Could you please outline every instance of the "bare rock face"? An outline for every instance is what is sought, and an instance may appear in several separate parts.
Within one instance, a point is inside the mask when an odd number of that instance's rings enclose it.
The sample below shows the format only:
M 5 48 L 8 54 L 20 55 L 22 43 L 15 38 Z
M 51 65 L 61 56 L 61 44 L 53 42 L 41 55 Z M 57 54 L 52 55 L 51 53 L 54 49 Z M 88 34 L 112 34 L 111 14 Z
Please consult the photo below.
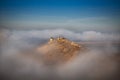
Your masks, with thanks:
M 63 63 L 69 61 L 79 54 L 81 49 L 82 49 L 82 46 L 65 38 L 61 37 L 57 38 L 50 38 L 48 42 L 40 47 L 37 48 L 37 52 L 38 54 L 42 54 L 43 61 L 47 64 L 57 64 L 60 63 L 58 64 Z

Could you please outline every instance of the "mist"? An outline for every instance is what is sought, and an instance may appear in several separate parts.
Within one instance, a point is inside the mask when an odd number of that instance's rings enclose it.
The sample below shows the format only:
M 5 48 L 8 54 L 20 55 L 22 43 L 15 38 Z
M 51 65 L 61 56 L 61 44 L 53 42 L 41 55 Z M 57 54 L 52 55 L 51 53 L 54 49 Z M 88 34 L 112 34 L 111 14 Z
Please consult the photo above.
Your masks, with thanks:
M 87 31 L 78 33 L 71 31 L 63 29 L 44 30 L 40 30 L 20 31 L 12 31 L 4 29 L 5 30 L 1 30 L 0 41 L 1 54 L 0 55 L 0 79 L 3 80 L 38 80 L 42 79 L 47 80 L 53 79 L 58 80 L 111 80 L 120 79 L 119 75 L 120 73 L 120 65 L 119 60 L 120 62 L 119 46 L 119 42 L 120 38 L 119 34 L 108 33 L 104 33 L 93 31 Z M 96 42 L 93 44 L 81 44 L 87 49 L 84 51 L 79 53 L 81 54 L 74 59 L 64 64 L 52 65 L 48 65 L 44 64 L 42 59 L 42 55 L 37 55 L 36 52 L 36 47 L 40 47 L 46 43 L 50 37 L 59 37 L 57 36 L 62 36 L 71 40 L 79 42 L 86 42 L 90 43 L 91 42 Z M 102 46 L 97 42 L 104 42 Z M 115 45 L 114 42 L 118 42 Z M 41 52 L 42 54 L 42 49 Z

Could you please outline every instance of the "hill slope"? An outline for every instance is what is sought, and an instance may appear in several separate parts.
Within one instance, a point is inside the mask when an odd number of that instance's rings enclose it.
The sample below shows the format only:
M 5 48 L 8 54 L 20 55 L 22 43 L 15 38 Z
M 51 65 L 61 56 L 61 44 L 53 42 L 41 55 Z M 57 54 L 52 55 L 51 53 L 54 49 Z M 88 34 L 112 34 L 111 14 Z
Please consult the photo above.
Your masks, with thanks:
M 38 54 L 42 54 L 43 56 L 43 61 L 45 61 L 45 63 L 50 64 L 62 63 L 68 61 L 72 59 L 79 54 L 79 52 L 82 48 L 82 46 L 65 38 L 61 37 L 57 38 L 50 38 L 50 40 L 45 44 L 37 48 L 37 52 Z

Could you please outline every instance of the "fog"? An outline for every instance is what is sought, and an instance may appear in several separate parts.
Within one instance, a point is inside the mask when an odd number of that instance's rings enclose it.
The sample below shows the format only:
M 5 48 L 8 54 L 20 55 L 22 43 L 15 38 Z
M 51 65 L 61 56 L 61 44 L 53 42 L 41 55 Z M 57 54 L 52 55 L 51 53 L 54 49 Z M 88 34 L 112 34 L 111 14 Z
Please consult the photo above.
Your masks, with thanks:
M 102 33 L 100 32 L 92 31 L 88 31 L 77 33 L 76 33 L 72 31 L 61 29 L 48 30 L 44 30 L 38 31 L 40 30 L 20 31 L 13 31 L 7 30 L 3 29 L 5 30 L 1 30 L 0 37 L 0 47 L 1 51 L 0 58 L 0 79 L 3 80 L 42 80 L 40 79 L 47 80 L 96 80 L 112 80 L 119 79 L 120 70 L 119 67 L 120 67 L 119 60 L 120 62 L 119 44 L 116 45 L 112 43 L 115 42 L 113 41 L 119 42 L 120 38 L 119 34 Z M 54 37 L 63 36 L 69 39 L 74 41 L 85 42 L 96 42 L 94 43 L 98 45 L 90 44 L 91 45 L 84 44 L 82 45 L 86 47 L 86 51 L 80 52 L 79 56 L 78 56 L 74 59 L 64 64 L 52 65 L 46 65 L 43 63 L 42 56 L 36 54 L 36 48 L 41 46 L 44 45 L 51 36 Z M 102 46 L 96 43 L 99 42 L 104 42 L 105 40 L 105 42 Z

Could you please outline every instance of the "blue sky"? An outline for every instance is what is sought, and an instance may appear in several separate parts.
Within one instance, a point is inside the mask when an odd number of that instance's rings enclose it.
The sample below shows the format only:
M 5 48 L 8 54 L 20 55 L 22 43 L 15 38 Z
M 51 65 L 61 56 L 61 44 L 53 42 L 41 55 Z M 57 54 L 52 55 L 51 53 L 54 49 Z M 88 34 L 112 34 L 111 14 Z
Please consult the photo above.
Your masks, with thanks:
M 31 28 L 32 29 L 33 27 L 41 29 L 54 28 L 65 28 L 74 30 L 78 30 L 80 28 L 83 30 L 102 30 L 110 28 L 110 30 L 108 31 L 116 30 L 114 31 L 119 30 L 120 4 L 119 6 L 120 1 L 116 0 L 2 0 L 0 4 L 0 11 L 1 21 L 1 25 L 8 26 L 14 26 L 14 28 L 25 28 L 27 25 L 27 28 Z M 100 26 L 104 26 L 106 28 L 100 28 Z M 112 27 L 113 25 L 114 27 L 114 28 Z M 73 24 L 75 25 L 72 25 Z M 70 26 L 71 25 L 73 26 Z
M 118 15 L 120 9 L 119 2 L 118 0 L 117 1 L 113 0 L 21 0 L 23 1 L 19 0 L 3 0 L 5 1 L 1 1 L 1 7 L 0 5 L 1 12 L 5 12 L 7 15 L 7 13 L 12 16 L 14 15 L 18 15 L 19 18 L 19 15 L 26 15 L 28 14 L 32 16 L 57 16 L 74 17 L 81 17 L 85 16 L 83 17 L 89 16 L 87 17 L 96 16 L 103 16 L 110 15 L 108 16 Z

